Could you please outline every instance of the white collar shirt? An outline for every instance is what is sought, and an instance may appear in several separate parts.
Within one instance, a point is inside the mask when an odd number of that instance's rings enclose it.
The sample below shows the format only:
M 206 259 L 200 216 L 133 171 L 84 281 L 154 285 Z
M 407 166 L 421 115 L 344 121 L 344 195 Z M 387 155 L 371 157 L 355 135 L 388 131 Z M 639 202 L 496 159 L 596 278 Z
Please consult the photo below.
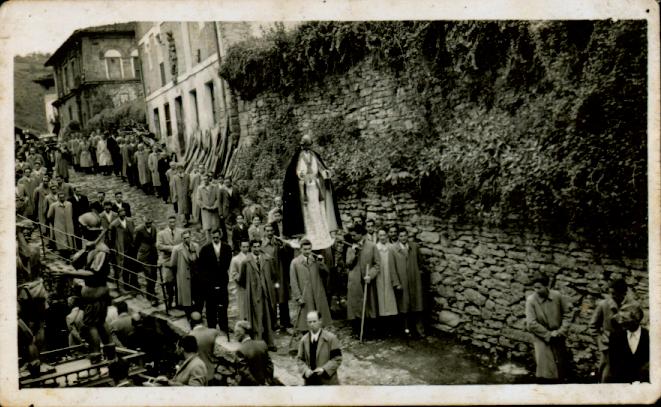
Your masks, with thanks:
M 310 338 L 311 342 L 318 342 L 320 335 L 322 330 L 320 329 L 316 334 L 311 331 L 310 332 Z
M 641 333 L 641 327 L 639 326 L 637 330 L 632 332 L 631 331 L 627 331 L 627 336 L 629 347 L 632 353 L 635 353 L 638 347 L 640 341 Z

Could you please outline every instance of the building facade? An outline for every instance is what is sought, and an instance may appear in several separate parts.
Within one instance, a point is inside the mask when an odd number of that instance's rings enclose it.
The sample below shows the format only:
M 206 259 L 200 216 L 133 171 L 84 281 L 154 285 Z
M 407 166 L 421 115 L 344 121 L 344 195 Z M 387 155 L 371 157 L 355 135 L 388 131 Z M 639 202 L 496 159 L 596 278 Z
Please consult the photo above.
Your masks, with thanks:
M 140 58 L 142 63 L 148 126 L 172 151 L 183 154 L 188 139 L 196 133 L 205 134 L 206 130 L 220 129 L 228 122 L 232 134 L 240 136 L 241 132 L 237 102 L 225 80 L 219 76 L 220 63 L 229 46 L 259 33 L 264 23 L 238 22 L 208 22 L 141 22 L 136 24 L 136 34 Z
M 77 121 L 83 127 L 95 115 L 107 108 L 115 108 L 127 102 L 145 97 L 141 80 L 141 64 L 135 37 L 135 23 L 122 23 L 76 30 L 55 52 L 44 65 L 53 67 L 57 97 L 53 104 L 57 110 L 61 128 L 65 129 L 70 122 Z

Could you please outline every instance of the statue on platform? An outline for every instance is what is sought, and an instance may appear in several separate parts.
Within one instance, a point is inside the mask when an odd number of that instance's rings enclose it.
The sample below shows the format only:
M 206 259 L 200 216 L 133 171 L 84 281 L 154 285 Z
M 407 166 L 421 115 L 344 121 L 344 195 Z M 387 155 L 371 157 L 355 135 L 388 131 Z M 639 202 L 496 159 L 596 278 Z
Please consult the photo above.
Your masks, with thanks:
M 322 250 L 330 247 L 334 241 L 330 233 L 342 228 L 338 207 L 334 197 L 330 171 L 316 151 L 311 150 L 312 142 L 310 135 L 303 135 L 300 144 L 300 149 L 296 151 L 286 171 L 283 186 L 283 235 L 288 238 L 299 238 L 304 235 L 311 241 L 313 250 Z

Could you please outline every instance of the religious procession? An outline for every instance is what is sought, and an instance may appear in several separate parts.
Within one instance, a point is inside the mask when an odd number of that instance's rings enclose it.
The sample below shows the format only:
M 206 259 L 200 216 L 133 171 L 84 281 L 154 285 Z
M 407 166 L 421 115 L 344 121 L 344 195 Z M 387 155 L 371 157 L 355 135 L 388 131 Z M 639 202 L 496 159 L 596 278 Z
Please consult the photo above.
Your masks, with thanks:
M 265 89 L 231 66 L 252 43 L 229 40 L 247 36 L 245 24 L 173 22 L 168 30 L 185 33 L 189 41 L 178 43 L 171 31 L 152 39 L 163 24 L 131 23 L 80 29 L 42 64 L 54 69 L 59 121 L 48 137 L 17 130 L 14 147 L 19 375 L 21 388 L 103 386 L 222 386 L 629 383 L 649 382 L 650 350 L 647 261 L 628 245 L 620 258 L 597 247 L 576 233 L 567 235 L 575 208 L 565 203 L 591 200 L 567 184 L 550 192 L 547 180 L 508 185 L 525 176 L 543 177 L 558 169 L 529 167 L 545 160 L 530 157 L 537 141 L 518 151 L 515 143 L 504 142 L 504 109 L 486 114 L 479 106 L 441 126 L 430 110 L 412 119 L 403 111 L 378 107 L 407 95 L 406 102 L 417 109 L 426 104 L 405 92 L 432 92 L 431 84 L 404 85 L 368 63 L 356 62 L 355 71 L 338 71 L 345 82 L 304 84 L 288 79 L 305 92 L 280 100 L 267 92 L 290 92 L 282 81 Z M 70 95 L 86 98 L 69 80 L 71 46 L 86 40 L 97 41 L 101 81 L 125 81 L 117 95 L 135 94 L 136 99 L 110 106 L 94 117 L 87 111 L 93 103 L 67 105 Z M 299 48 L 300 33 L 327 29 L 339 36 L 348 27 L 367 38 L 376 27 L 391 27 L 382 36 L 412 29 L 404 23 L 307 23 L 291 28 L 277 23 L 263 41 Z M 542 28 L 574 36 L 574 25 L 512 23 L 544 58 L 550 58 L 535 31 Z M 103 44 L 107 34 L 125 37 L 127 52 Z M 435 35 L 443 22 L 420 23 L 415 35 Z M 220 63 L 220 37 L 236 30 L 223 44 L 229 56 Z M 469 121 L 484 123 L 479 137 L 465 141 L 462 135 L 478 133 Z M 538 220 L 537 215 L 557 216 L 562 227 Z M 636 27 L 615 24 L 623 36 L 638 32 Z M 125 119 L 136 105 L 140 107 L 137 121 Z M 491 26 L 475 22 L 475 32 L 487 32 Z M 469 214 L 483 222 L 476 226 L 468 221 Z M 345 113 L 327 115 L 331 108 Z

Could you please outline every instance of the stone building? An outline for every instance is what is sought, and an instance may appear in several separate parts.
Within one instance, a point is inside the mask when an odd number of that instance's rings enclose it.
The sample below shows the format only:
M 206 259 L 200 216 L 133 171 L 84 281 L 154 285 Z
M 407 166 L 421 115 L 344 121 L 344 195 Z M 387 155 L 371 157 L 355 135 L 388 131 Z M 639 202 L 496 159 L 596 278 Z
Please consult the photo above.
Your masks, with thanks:
M 45 66 L 53 66 L 57 98 L 53 103 L 57 109 L 62 130 L 72 121 L 78 121 L 83 127 L 96 114 L 107 108 L 114 108 L 132 100 L 141 99 L 144 93 L 141 81 L 141 67 L 135 37 L 135 22 L 92 27 L 77 30 L 60 46 L 46 62 Z

